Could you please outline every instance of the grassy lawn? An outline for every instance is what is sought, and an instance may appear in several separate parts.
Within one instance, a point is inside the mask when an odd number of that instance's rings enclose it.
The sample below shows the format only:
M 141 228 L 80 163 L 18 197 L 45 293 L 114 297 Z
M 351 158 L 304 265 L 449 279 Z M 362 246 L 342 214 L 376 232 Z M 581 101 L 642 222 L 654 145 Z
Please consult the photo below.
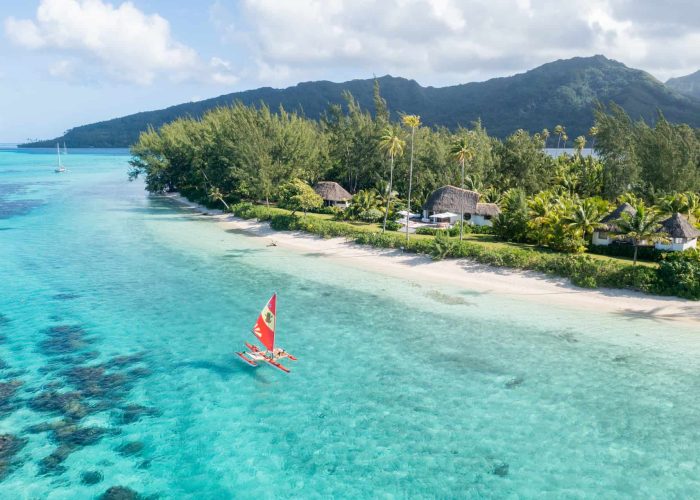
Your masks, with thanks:
M 497 249 L 500 248 L 526 248 L 539 253 L 556 253 L 544 248 L 535 245 L 500 241 L 494 235 L 482 234 L 464 234 L 464 241 L 481 245 L 487 248 Z M 337 222 L 352 226 L 356 231 L 377 232 L 381 231 L 381 223 L 369 223 L 357 221 L 339 221 Z M 597 260 L 607 260 L 616 262 L 626 265 L 632 264 L 632 258 L 622 257 L 608 256 L 590 253 L 585 254 Z M 329 214 L 308 213 L 307 217 L 315 219 L 326 220 L 332 220 L 333 216 Z M 432 235 L 420 235 L 411 233 L 410 238 L 418 240 L 433 239 Z M 639 260 L 638 265 L 649 267 L 657 267 L 658 263 Z M 274 212 L 282 214 L 291 214 L 290 210 L 270 207 Z M 459 240 L 458 236 L 451 239 Z

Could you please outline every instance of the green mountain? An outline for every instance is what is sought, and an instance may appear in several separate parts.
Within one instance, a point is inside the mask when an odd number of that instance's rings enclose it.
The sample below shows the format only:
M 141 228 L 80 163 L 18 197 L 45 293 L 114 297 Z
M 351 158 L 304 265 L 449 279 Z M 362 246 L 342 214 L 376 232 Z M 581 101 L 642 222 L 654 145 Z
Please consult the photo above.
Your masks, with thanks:
M 563 124 L 571 138 L 586 133 L 593 121 L 593 108 L 596 101 L 606 103 L 613 101 L 620 105 L 633 117 L 653 121 L 659 109 L 672 122 L 684 122 L 700 128 L 700 101 L 682 95 L 666 86 L 647 73 L 600 56 L 559 60 L 517 75 L 480 82 L 439 88 L 423 87 L 413 80 L 388 76 L 379 78 L 381 92 L 394 115 L 403 112 L 420 115 L 424 124 L 450 127 L 467 126 L 480 118 L 490 134 L 503 137 L 520 128 L 533 132 Z M 342 91 L 349 90 L 364 108 L 372 108 L 373 79 L 334 83 L 326 81 L 308 82 L 284 89 L 263 88 L 229 94 L 207 100 L 182 104 L 161 110 L 138 113 L 120 118 L 74 128 L 59 138 L 26 145 L 42 147 L 65 141 L 69 147 L 126 147 L 136 141 L 139 133 L 150 125 L 157 127 L 178 117 L 187 115 L 197 117 L 213 107 L 232 104 L 237 101 L 250 105 L 265 103 L 274 109 L 282 105 L 287 109 L 300 111 L 309 117 L 319 117 L 331 103 L 343 103 Z
M 668 87 L 680 93 L 693 98 L 700 99 L 700 71 L 686 76 L 669 79 L 666 83 Z

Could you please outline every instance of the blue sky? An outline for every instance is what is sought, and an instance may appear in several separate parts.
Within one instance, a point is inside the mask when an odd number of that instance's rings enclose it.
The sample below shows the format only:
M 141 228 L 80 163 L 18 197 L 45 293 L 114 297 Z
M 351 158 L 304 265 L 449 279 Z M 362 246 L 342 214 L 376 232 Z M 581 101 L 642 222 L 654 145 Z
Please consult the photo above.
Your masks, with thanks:
M 130 0 L 3 0 L 0 15 L 0 142 L 17 142 L 32 138 L 51 138 L 74 126 L 259 86 L 283 87 L 302 81 L 325 79 L 336 81 L 387 74 L 413 78 L 425 85 L 447 85 L 513 74 L 555 59 L 601 53 L 646 71 L 663 80 L 700 70 L 700 12 L 694 0 L 659 2 L 652 0 L 506 0 L 500 3 L 477 0 L 200 0 L 196 1 Z

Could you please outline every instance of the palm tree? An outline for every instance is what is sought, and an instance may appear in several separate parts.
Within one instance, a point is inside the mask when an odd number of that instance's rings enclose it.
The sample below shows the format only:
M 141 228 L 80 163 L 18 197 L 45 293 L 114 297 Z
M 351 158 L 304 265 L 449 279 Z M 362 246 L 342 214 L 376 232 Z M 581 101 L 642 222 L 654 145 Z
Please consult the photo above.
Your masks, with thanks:
M 546 128 L 544 128 L 540 134 L 540 135 L 544 142 L 544 146 L 546 150 L 547 147 L 547 143 L 549 136 L 550 138 L 550 133 L 548 129 Z
M 393 171 L 395 158 L 402 156 L 406 142 L 401 137 L 401 130 L 390 125 L 388 125 L 384 130 L 381 138 L 379 144 L 380 149 L 388 154 L 390 158 L 390 174 L 388 194 L 382 229 L 382 233 L 385 232 L 392 194 L 393 186 Z
M 551 215 L 554 210 L 554 206 L 551 199 L 552 197 L 551 193 L 544 191 L 539 193 L 529 200 L 527 202 L 530 220 L 528 224 L 534 232 L 535 238 L 538 245 L 542 246 L 547 239 L 548 227 L 551 221 Z
M 218 187 L 212 187 L 209 192 L 208 194 L 208 198 L 212 201 L 220 201 L 225 207 L 227 211 L 231 210 L 227 202 L 225 201 L 224 196 L 221 192 Z
M 586 140 L 585 136 L 582 135 L 577 137 L 574 141 L 574 145 L 578 156 L 581 156 L 583 150 L 586 144 Z
M 381 205 L 381 201 L 380 197 L 376 191 L 372 189 L 360 190 L 352 197 L 348 211 L 349 215 L 357 216 L 359 214 L 368 210 L 377 208 Z
M 642 242 L 654 242 L 668 240 L 659 230 L 662 215 L 653 209 L 646 206 L 643 202 L 639 202 L 635 207 L 636 211 L 634 215 L 627 213 L 623 213 L 621 217 L 615 223 L 620 233 L 620 236 L 631 240 L 634 246 L 634 252 L 633 263 L 635 266 L 637 262 L 638 248 Z
M 502 197 L 501 193 L 494 187 L 489 187 L 482 192 L 480 198 L 483 202 L 488 203 L 500 204 Z
M 406 228 L 406 242 L 408 245 L 409 239 L 409 222 L 411 210 L 411 201 L 412 179 L 413 168 L 414 150 L 414 145 L 415 131 L 420 125 L 420 116 L 416 115 L 405 115 L 402 120 L 404 125 L 408 126 L 411 130 L 410 164 L 409 169 L 409 180 L 407 200 Z
M 696 221 L 700 219 L 700 194 L 689 192 L 685 194 L 687 202 L 687 209 L 690 220 L 691 216 Z
M 592 236 L 593 232 L 601 227 L 599 220 L 601 215 L 595 202 L 591 199 L 586 199 L 576 205 L 571 213 L 564 217 L 564 221 L 568 227 L 580 233 L 583 239 L 587 242 L 589 237 Z
M 669 215 L 676 213 L 680 213 L 689 215 L 690 211 L 689 202 L 687 195 L 682 193 L 678 193 L 666 196 L 660 201 L 659 206 L 662 212 Z
M 562 137 L 565 133 L 565 129 L 564 126 L 560 125 L 556 125 L 554 129 L 554 134 L 558 136 L 557 149 L 560 147 L 560 142 Z
M 595 148 L 595 141 L 598 134 L 599 130 L 597 126 L 592 126 L 589 130 L 588 134 L 592 139 L 591 149 L 594 150 Z
M 461 188 L 465 190 L 465 162 L 473 159 L 476 153 L 475 149 L 471 145 L 467 136 L 465 135 L 455 141 L 451 148 L 451 153 L 455 159 L 459 160 L 461 167 Z M 463 193 L 460 193 L 460 242 L 463 238 L 464 206 L 464 197 Z

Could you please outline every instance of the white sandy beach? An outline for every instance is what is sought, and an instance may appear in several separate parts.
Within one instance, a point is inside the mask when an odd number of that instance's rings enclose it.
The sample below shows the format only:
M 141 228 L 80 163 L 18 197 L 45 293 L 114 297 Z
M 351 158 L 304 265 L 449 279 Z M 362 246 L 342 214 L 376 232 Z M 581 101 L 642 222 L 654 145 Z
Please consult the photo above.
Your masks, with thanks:
M 631 291 L 615 289 L 600 289 L 592 290 L 575 287 L 566 279 L 553 278 L 540 273 L 494 268 L 462 259 L 450 259 L 436 262 L 425 256 L 403 253 L 399 250 L 387 250 L 358 245 L 341 238 L 324 239 L 316 236 L 298 232 L 273 231 L 268 223 L 246 220 L 198 205 L 176 194 L 169 194 L 168 197 L 191 209 L 218 218 L 223 228 L 239 230 L 274 243 L 281 248 L 304 253 L 312 252 L 322 258 L 337 259 L 366 270 L 416 281 L 435 283 L 449 283 L 475 291 L 514 297 L 559 306 L 594 310 L 598 312 L 623 313 L 629 316 L 681 322 L 700 325 L 700 303 L 677 298 L 653 296 Z

